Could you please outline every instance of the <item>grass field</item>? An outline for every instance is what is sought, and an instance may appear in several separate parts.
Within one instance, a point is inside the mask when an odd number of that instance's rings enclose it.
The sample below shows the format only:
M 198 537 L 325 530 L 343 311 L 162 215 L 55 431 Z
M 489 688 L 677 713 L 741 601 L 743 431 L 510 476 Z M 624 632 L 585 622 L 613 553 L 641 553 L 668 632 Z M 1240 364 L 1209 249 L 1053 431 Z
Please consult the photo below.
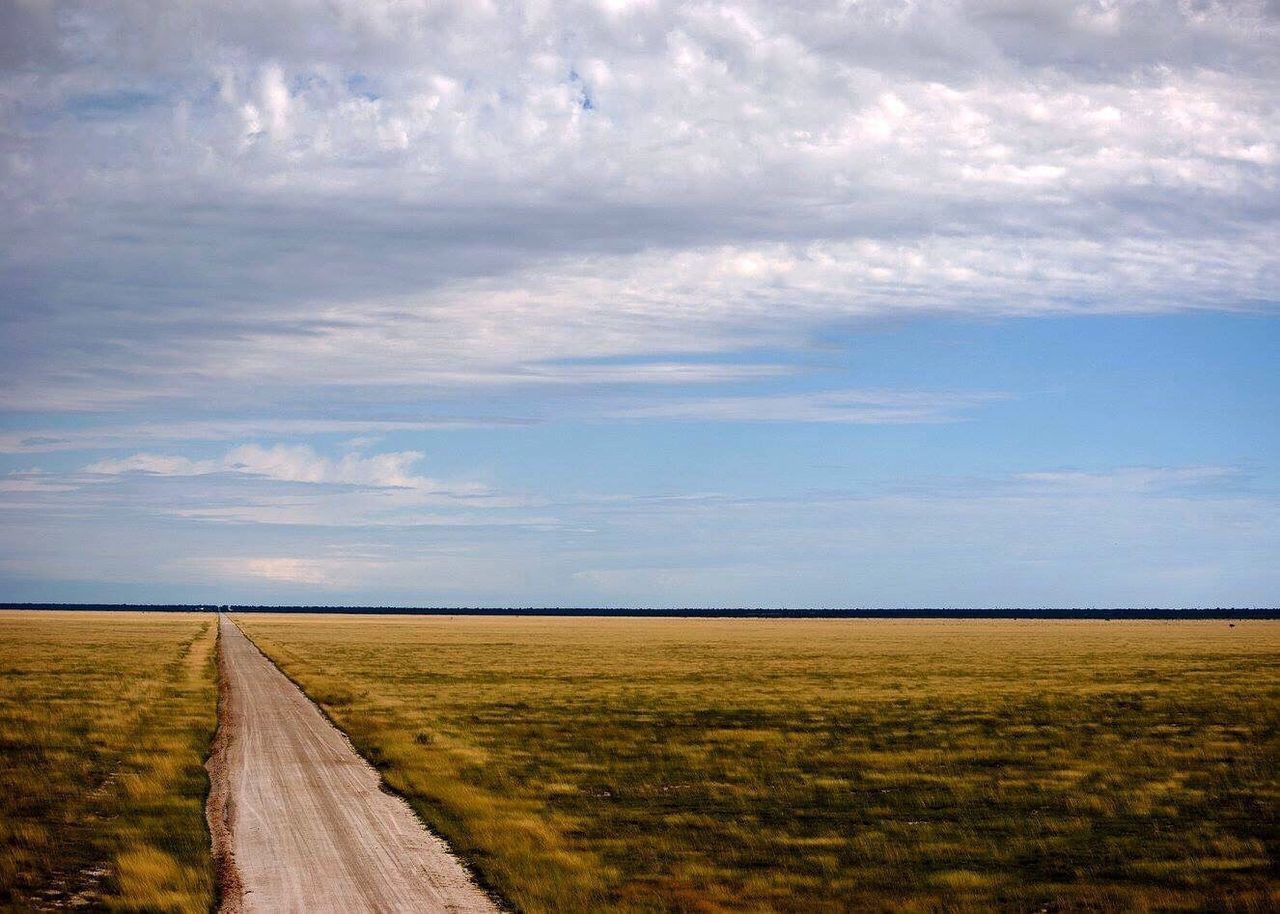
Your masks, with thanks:
M 237 621 L 334 717 L 385 776 L 514 905 L 526 912 L 677 911 L 1273 911 L 1280 909 L 1280 623 L 818 621 L 296 617 L 243 615 Z
M 41 612 L 0 610 L 0 910 L 24 911 L 75 908 L 93 910 L 207 912 L 214 896 L 203 806 L 207 783 L 203 763 L 216 722 L 215 627 L 212 614 Z

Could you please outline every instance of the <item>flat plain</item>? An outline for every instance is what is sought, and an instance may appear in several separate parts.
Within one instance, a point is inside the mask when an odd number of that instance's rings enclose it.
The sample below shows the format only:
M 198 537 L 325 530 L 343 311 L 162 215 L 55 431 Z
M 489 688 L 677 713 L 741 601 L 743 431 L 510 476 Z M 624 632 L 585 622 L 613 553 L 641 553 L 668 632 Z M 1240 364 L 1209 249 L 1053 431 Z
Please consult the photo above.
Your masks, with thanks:
M 285 616 L 240 614 L 236 619 L 257 644 L 311 695 L 417 811 L 515 908 L 529 912 L 593 911 L 1272 911 L 1280 909 L 1280 622 L 825 621 Z
M 403 801 L 380 789 L 379 776 L 315 707 L 225 616 L 220 622 L 219 644 L 223 690 L 217 747 L 210 764 L 214 790 L 209 817 L 218 838 L 216 855 L 223 878 L 220 914 L 410 912 L 422 914 L 499 914 L 496 908 L 438 837 L 429 834 Z
M 215 891 L 203 805 L 208 783 L 203 764 L 216 723 L 215 628 L 213 614 L 0 611 L 0 910 L 25 911 L 63 909 L 208 912 Z

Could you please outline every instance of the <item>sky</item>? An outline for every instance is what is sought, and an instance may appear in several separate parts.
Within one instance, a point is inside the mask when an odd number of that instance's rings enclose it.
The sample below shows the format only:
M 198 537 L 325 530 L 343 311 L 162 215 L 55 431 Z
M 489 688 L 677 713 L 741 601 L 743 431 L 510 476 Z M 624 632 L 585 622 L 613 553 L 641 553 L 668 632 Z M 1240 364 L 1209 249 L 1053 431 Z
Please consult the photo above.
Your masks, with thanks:
M 504 606 L 1277 606 L 1280 590 L 1280 9 L 1275 0 L 915 0 L 499 3 L 404 0 L 12 1 L 0 4 L 0 600 Z

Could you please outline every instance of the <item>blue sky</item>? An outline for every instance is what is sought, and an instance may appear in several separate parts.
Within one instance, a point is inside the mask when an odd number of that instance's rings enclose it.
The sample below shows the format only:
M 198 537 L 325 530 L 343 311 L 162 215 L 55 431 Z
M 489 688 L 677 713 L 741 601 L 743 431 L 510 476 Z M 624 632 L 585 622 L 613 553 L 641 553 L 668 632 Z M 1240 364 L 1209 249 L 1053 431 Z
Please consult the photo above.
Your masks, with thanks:
M 145 4 L 16 3 L 0 14 L 3 273 L 0 290 L 0 599 L 442 605 L 911 606 L 1274 605 L 1280 592 L 1280 232 L 1277 19 L 1272 5 L 1002 1 L 875 3 L 581 3 L 555 6 L 424 3 L 191 4 L 156 18 Z

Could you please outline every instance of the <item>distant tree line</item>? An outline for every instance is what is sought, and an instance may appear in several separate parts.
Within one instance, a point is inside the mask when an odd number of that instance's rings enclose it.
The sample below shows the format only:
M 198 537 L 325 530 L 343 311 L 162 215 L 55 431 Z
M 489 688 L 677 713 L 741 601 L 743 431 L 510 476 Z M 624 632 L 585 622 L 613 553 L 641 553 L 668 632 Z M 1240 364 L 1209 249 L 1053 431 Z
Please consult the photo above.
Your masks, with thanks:
M 703 618 L 812 619 L 1019 619 L 1182 620 L 1204 619 L 1235 620 L 1257 620 L 1280 619 L 1280 608 L 1239 607 L 1159 608 L 1107 608 L 1089 607 L 1067 608 L 752 608 L 548 607 L 544 606 L 516 607 L 288 606 L 223 604 L 0 603 L 0 607 L 42 610 L 152 611 L 159 612 L 215 610 L 234 612 L 363 614 L 376 615 L 399 614 L 434 616 L 508 616 Z

